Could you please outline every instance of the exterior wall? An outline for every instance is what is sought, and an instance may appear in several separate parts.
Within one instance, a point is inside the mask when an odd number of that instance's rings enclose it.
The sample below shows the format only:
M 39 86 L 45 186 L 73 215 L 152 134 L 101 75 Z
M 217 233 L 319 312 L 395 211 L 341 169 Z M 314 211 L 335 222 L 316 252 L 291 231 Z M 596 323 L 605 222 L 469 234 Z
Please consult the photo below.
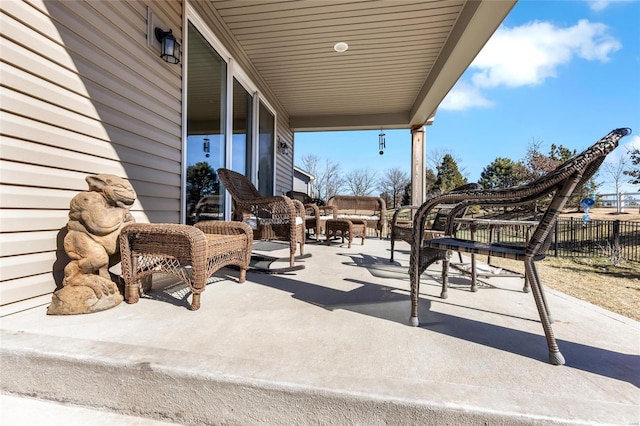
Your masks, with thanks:
M 129 178 L 139 196 L 131 211 L 138 222 L 179 222 L 181 205 L 182 107 L 182 66 L 166 64 L 147 45 L 147 6 L 151 5 L 155 13 L 170 25 L 177 37 L 182 33 L 182 1 L 55 1 L 0 1 L 2 36 L 2 79 L 0 131 L 1 162 L 0 167 L 0 301 L 2 314 L 50 302 L 50 293 L 60 284 L 67 259 L 62 247 L 70 200 L 79 192 L 87 189 L 85 178 L 88 174 L 107 173 Z
M 276 176 L 275 195 L 282 195 L 293 189 L 293 149 L 290 148 L 288 155 L 280 154 L 276 148 Z M 277 110 L 277 134 L 283 142 L 286 142 L 289 147 L 293 147 L 293 134 L 288 125 L 288 116 L 281 110 Z

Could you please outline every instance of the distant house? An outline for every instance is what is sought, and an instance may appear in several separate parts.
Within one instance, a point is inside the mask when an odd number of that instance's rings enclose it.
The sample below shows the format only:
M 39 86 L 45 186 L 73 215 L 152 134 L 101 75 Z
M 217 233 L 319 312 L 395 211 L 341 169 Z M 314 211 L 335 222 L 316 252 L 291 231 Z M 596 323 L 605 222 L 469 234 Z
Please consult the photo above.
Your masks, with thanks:
M 312 175 L 308 172 L 294 165 L 293 182 L 293 190 L 311 195 L 312 187 L 316 177 Z

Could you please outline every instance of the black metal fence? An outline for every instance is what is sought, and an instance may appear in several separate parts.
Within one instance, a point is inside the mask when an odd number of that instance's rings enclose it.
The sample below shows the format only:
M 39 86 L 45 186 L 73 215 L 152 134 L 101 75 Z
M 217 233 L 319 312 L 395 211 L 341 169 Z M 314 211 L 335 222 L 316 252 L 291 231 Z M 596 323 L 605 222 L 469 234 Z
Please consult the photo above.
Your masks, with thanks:
M 586 257 L 609 256 L 616 252 L 623 259 L 630 261 L 640 261 L 640 222 L 636 222 L 616 220 L 611 221 L 605 220 L 592 220 L 585 224 L 581 219 L 573 218 L 562 218 L 557 221 L 554 231 L 553 237 L 548 254 L 561 257 L 570 256 Z
M 556 223 L 547 255 L 559 257 L 610 257 L 614 255 L 628 261 L 640 262 L 640 222 L 613 220 L 592 220 L 585 224 L 581 218 L 560 218 Z M 483 229 L 481 225 L 476 232 L 476 240 L 509 243 L 524 243 L 529 233 L 527 228 L 532 231 L 531 227 L 516 225 L 500 226 L 490 235 L 488 229 Z M 461 238 L 470 238 L 470 230 L 468 226 L 462 225 L 455 234 Z

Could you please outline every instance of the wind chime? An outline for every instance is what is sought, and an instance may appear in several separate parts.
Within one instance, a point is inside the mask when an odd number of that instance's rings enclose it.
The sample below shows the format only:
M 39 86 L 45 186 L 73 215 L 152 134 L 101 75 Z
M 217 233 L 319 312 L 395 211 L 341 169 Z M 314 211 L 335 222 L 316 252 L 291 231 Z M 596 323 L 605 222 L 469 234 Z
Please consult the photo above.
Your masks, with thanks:
M 210 139 L 207 137 L 206 136 L 203 140 L 203 150 L 205 153 L 205 157 L 209 158 L 210 156 Z
M 384 150 L 386 147 L 385 137 L 385 133 L 381 130 L 380 134 L 379 135 L 379 155 L 383 155 L 384 154 Z

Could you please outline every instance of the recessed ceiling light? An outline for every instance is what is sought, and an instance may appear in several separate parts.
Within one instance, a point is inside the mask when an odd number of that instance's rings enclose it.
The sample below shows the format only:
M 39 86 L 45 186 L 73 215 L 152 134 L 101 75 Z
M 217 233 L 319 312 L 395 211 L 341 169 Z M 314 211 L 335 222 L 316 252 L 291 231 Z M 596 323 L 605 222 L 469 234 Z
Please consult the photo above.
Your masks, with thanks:
M 343 42 L 339 42 L 334 45 L 334 50 L 341 53 L 347 51 L 349 47 L 347 43 Z

